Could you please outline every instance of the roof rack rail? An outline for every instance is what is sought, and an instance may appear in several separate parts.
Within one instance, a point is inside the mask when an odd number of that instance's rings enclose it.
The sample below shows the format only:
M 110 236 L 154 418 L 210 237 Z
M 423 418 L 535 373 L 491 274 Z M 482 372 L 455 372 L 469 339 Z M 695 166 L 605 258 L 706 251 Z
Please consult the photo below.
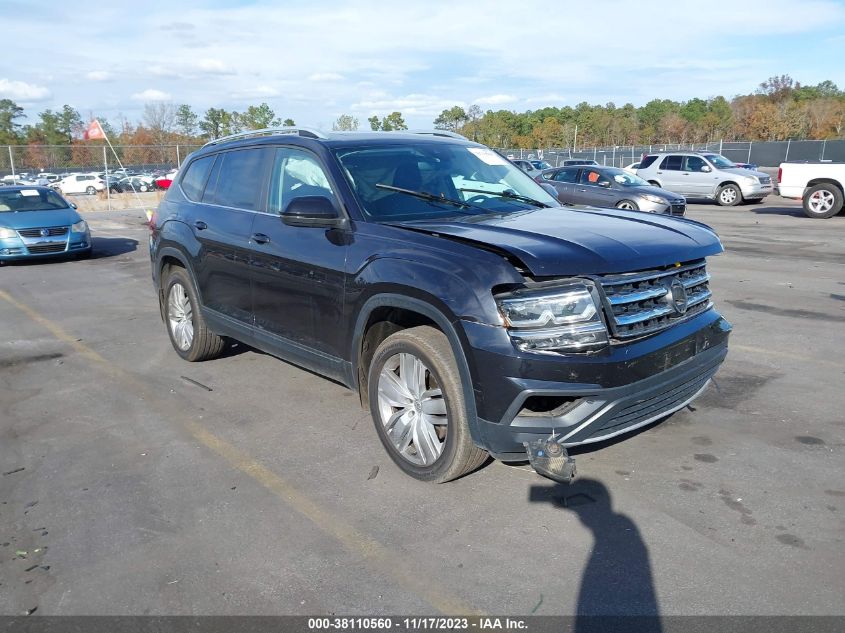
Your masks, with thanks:
M 205 147 L 236 139 L 247 138 L 254 136 L 260 136 L 293 134 L 308 138 L 321 139 L 327 138 L 323 132 L 314 128 L 295 126 L 286 126 L 284 127 L 266 128 L 255 130 L 251 130 L 229 135 L 215 139 L 203 145 Z
M 446 130 L 434 129 L 432 130 L 418 129 L 407 130 L 407 133 L 426 135 L 439 136 L 458 139 L 465 140 L 469 140 L 468 138 L 460 134 Z

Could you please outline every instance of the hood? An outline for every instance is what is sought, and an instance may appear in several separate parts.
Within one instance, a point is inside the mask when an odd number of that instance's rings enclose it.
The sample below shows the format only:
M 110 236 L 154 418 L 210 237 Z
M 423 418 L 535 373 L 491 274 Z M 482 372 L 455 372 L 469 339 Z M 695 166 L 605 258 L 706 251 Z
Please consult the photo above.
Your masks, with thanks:
M 624 191 L 630 191 L 639 195 L 649 194 L 659 196 L 671 201 L 672 200 L 684 200 L 684 196 L 665 189 L 649 185 L 642 185 L 644 186 L 625 187 L 619 190 Z
M 424 232 L 443 235 L 505 251 L 522 262 L 535 277 L 550 276 L 631 272 L 693 260 L 722 252 L 723 248 L 715 232 L 705 225 L 692 221 L 631 211 L 585 208 L 571 209 L 559 207 L 499 215 L 470 216 L 446 220 L 414 221 L 392 223 L 397 226 Z
M 759 171 L 747 169 L 746 168 L 736 167 L 737 168 L 720 169 L 719 171 L 723 173 L 727 173 L 734 174 L 738 176 L 751 177 L 763 178 L 763 177 L 771 179 L 770 175 Z
M 38 211 L 0 212 L 0 226 L 20 230 L 18 229 L 34 228 L 54 226 L 68 226 L 80 220 L 81 219 L 76 210 L 69 208 L 56 210 Z

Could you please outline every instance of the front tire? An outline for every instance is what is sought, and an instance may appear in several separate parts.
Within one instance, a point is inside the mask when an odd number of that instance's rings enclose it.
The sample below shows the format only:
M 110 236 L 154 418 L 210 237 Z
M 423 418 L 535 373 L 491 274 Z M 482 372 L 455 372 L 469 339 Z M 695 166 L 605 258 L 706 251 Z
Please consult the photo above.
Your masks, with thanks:
M 832 217 L 840 212 L 843 206 L 843 192 L 837 187 L 831 184 L 825 183 L 820 183 L 810 188 L 803 197 L 803 206 L 805 214 L 810 218 L 823 219 Z
M 738 204 L 742 201 L 742 193 L 738 186 L 731 184 L 727 184 L 719 189 L 716 198 L 717 203 L 721 206 L 734 206 Z
M 88 186 L 86 189 L 86 194 L 89 195 L 95 195 L 96 193 L 96 188 L 93 186 Z
M 458 367 L 448 340 L 442 332 L 430 326 L 421 326 L 399 331 L 386 338 L 376 349 L 368 371 L 369 404 L 378 436 L 391 458 L 403 472 L 419 480 L 442 483 L 455 479 L 479 467 L 487 458 L 487 452 L 475 446 L 470 435 L 467 410 Z
M 174 349 L 185 361 L 194 362 L 212 359 L 220 354 L 224 346 L 224 340 L 208 329 L 198 307 L 199 303 L 189 275 L 184 268 L 173 267 L 167 276 L 164 287 L 165 321 L 170 339 Z
M 618 209 L 639 211 L 638 205 L 634 202 L 630 200 L 621 200 L 615 205 Z

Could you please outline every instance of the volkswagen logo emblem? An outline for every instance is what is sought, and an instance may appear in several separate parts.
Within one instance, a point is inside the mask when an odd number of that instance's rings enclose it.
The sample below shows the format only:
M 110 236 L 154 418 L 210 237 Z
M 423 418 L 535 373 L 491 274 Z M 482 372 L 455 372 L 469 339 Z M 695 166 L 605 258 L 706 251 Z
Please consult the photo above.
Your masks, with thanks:
M 686 290 L 682 282 L 676 278 L 670 284 L 667 294 L 667 298 L 677 314 L 682 315 L 686 313 L 688 306 L 688 298 Z
M 42 228 L 40 231 L 40 235 L 43 237 L 45 237 L 49 236 L 49 230 L 45 228 Z

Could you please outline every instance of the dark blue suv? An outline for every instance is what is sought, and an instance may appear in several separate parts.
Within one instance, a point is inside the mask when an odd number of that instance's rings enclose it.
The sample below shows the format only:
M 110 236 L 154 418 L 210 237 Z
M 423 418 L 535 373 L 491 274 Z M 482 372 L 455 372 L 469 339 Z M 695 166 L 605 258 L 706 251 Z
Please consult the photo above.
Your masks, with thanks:
M 339 381 L 358 392 L 389 455 L 406 473 L 423 480 L 445 482 L 471 471 L 488 459 L 525 460 L 527 447 L 544 437 L 558 454 L 565 447 L 603 440 L 656 421 L 685 406 L 702 391 L 725 357 L 730 326 L 712 307 L 705 258 L 723 251 L 714 231 L 696 222 L 619 210 L 562 207 L 549 192 L 493 150 L 450 133 L 325 133 L 301 127 L 253 132 L 213 141 L 189 156 L 151 222 L 152 275 L 171 342 L 181 358 L 196 362 L 216 356 L 227 336 Z

